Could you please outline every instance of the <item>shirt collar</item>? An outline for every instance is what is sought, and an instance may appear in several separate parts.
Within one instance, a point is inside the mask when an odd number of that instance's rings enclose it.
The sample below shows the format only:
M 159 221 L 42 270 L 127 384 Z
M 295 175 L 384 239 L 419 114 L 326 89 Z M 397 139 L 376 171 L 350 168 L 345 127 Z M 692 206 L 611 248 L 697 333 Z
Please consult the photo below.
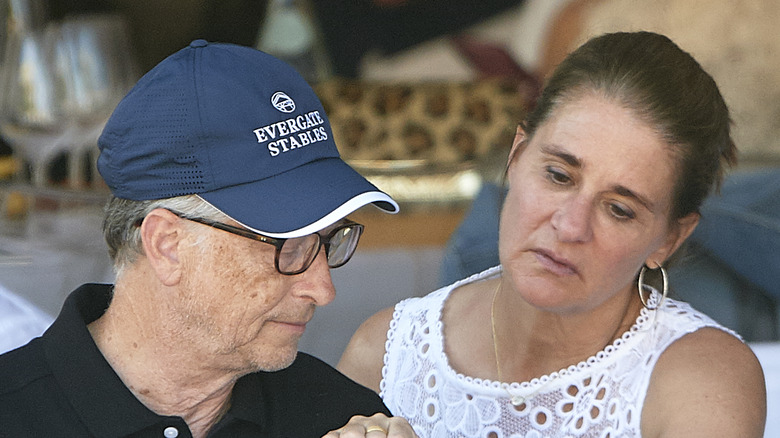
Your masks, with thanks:
M 94 285 L 82 285 L 67 298 L 59 315 L 44 337 L 46 342 L 44 348 L 46 359 L 55 378 L 78 414 L 94 435 L 103 437 L 124 436 L 158 423 L 162 418 L 144 406 L 123 383 L 102 355 L 88 330 L 87 325 L 101 316 L 107 308 L 111 299 L 112 289 L 110 285 Z
M 110 303 L 112 294 L 112 285 L 86 284 L 72 292 L 66 300 L 58 317 L 46 333 L 44 349 L 47 361 L 55 378 L 81 419 L 95 436 L 106 437 L 127 436 L 147 428 L 162 424 L 182 427 L 184 421 L 179 418 L 160 416 L 143 405 L 125 385 L 102 355 L 88 330 L 87 325 L 102 316 Z M 238 380 L 235 386 L 229 415 L 220 423 L 225 423 L 236 419 L 253 422 L 263 428 L 262 401 L 259 382 L 250 375 Z

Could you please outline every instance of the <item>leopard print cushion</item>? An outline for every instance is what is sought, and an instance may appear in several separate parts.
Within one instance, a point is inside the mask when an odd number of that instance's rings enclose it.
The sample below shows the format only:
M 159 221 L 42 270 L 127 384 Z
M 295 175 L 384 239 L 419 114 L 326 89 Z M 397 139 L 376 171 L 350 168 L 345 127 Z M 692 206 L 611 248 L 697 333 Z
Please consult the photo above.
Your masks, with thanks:
M 443 82 L 391 83 L 338 79 L 333 79 L 319 84 L 315 88 L 329 117 L 336 142 L 344 159 L 363 162 L 397 160 L 413 160 L 436 166 L 444 166 L 472 162 L 500 150 L 509 150 L 515 131 L 536 91 L 533 85 L 519 80 L 507 79 L 486 79 L 463 83 Z

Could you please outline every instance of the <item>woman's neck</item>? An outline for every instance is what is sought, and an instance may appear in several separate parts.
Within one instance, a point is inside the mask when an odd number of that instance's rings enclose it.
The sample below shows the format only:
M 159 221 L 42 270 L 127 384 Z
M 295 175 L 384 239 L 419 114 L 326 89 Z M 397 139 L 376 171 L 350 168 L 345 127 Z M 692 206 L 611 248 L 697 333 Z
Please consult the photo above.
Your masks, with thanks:
M 642 302 L 633 294 L 620 294 L 591 311 L 572 314 L 560 314 L 536 308 L 527 303 L 504 282 L 499 286 L 496 281 L 495 299 L 491 304 L 491 319 L 493 340 L 502 380 L 522 382 L 554 372 L 585 360 L 604 349 L 633 325 L 640 312 Z

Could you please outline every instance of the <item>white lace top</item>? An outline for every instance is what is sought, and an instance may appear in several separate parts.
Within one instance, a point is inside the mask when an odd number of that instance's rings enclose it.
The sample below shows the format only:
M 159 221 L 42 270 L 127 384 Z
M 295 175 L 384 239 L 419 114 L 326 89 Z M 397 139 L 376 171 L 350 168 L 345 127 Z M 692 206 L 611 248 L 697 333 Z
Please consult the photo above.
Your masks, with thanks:
M 451 367 L 443 349 L 441 313 L 445 301 L 453 289 L 465 283 L 494 277 L 500 273 L 500 267 L 496 267 L 420 298 L 409 298 L 396 305 L 387 338 L 380 394 L 393 414 L 407 418 L 420 438 L 461 437 L 500 438 L 585 437 L 640 437 L 640 419 L 644 400 L 652 370 L 661 353 L 673 342 L 682 336 L 703 327 L 717 327 L 737 335 L 684 303 L 667 298 L 659 310 L 651 311 L 643 308 L 634 325 L 613 343 L 583 362 L 528 382 L 510 384 L 470 377 L 458 373 Z M 515 407 L 511 402 L 509 392 L 517 398 Z M 660 294 L 654 292 L 651 302 L 659 300 Z

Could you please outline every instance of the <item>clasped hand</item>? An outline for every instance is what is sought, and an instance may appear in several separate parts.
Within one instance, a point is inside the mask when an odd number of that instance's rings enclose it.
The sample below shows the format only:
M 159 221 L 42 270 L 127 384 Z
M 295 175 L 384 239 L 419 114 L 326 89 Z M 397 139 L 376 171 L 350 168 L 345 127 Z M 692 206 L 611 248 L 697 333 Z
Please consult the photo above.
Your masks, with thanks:
M 330 432 L 322 438 L 418 438 L 408 421 L 400 417 L 388 417 L 383 414 L 378 413 L 370 417 L 360 416 L 353 416 L 346 425 L 339 429 Z

